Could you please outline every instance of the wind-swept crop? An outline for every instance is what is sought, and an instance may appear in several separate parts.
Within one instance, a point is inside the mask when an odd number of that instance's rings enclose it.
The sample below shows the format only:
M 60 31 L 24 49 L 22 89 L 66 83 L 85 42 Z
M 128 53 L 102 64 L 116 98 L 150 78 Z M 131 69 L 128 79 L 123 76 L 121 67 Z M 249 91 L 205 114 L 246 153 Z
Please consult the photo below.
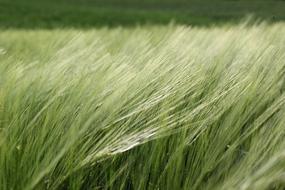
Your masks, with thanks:
M 16 44 L 25 41 L 26 45 L 22 49 L 7 45 L 7 39 L 0 39 L 1 54 L 0 75 L 0 190 L 16 189 L 150 189 L 245 189 L 283 189 L 285 184 L 285 38 L 285 26 L 281 24 L 271 25 L 261 24 L 249 27 L 244 25 L 218 28 L 159 27 L 128 29 L 105 29 L 82 32 L 68 32 L 66 36 L 59 31 L 31 33 L 27 31 L 16 32 L 17 35 L 30 36 L 20 40 L 15 37 L 15 32 L 3 34 Z M 46 45 L 38 44 L 32 39 L 43 37 Z M 1 42 L 7 46 L 2 48 Z M 33 47 L 25 51 L 25 47 Z M 51 46 L 57 47 L 51 50 Z

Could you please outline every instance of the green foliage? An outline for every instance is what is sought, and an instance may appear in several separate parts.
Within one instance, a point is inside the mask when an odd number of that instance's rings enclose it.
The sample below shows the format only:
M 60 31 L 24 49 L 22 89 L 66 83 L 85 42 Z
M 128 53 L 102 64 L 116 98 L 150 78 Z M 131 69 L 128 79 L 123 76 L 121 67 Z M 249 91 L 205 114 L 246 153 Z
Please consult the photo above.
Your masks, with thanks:
M 103 27 L 149 25 L 163 25 L 172 22 L 179 24 L 186 24 L 208 26 L 219 24 L 235 24 L 245 17 L 250 15 L 258 19 L 264 19 L 271 22 L 277 22 L 285 19 L 285 1 L 235 1 L 217 0 L 213 1 L 205 0 L 189 0 L 148 0 L 144 1 L 134 0 L 45 0 L 0 0 L 0 28 L 40 29 L 43 28 L 47 29 L 54 28 L 81 28 L 88 29 L 96 27 Z
M 262 24 L 257 26 L 246 27 L 242 25 L 229 27 L 199 28 L 178 27 L 174 26 L 126 29 L 121 28 L 92 30 L 79 33 L 75 30 L 29 31 L 2 31 L 0 37 L 0 186 L 0 190 L 45 189 L 189 189 L 246 189 L 251 190 L 284 189 L 285 155 L 285 105 L 284 83 L 285 59 L 285 27 L 283 23 L 270 26 Z

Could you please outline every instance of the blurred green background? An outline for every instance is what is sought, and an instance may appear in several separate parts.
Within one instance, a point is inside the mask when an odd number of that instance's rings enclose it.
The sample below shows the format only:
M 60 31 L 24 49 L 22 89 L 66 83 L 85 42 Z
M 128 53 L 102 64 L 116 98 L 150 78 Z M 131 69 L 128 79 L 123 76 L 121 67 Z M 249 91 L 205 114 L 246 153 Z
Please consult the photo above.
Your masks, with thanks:
M 167 24 L 171 22 L 179 24 L 204 25 L 207 26 L 215 24 L 235 23 L 248 16 L 260 20 L 265 20 L 269 22 L 276 22 L 285 20 L 285 0 L 190 0 L 0 0 L 0 28 L 22 28 L 26 29 L 39 28 L 82 28 L 123 26 Z

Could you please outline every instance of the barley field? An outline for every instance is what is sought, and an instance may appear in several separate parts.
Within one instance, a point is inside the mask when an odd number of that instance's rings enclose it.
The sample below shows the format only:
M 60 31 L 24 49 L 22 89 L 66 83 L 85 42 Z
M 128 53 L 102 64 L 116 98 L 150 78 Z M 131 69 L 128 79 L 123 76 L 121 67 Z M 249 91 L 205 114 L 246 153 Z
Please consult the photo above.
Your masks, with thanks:
M 9 29 L 0 31 L 0 190 L 60 189 L 137 190 L 149 189 L 158 190 L 284 190 L 285 183 L 285 24 L 281 23 L 270 24 L 262 22 L 255 24 L 243 22 L 233 26 L 199 27 L 176 25 L 125 28 L 121 27 L 83 30 L 71 29 L 39 30 Z

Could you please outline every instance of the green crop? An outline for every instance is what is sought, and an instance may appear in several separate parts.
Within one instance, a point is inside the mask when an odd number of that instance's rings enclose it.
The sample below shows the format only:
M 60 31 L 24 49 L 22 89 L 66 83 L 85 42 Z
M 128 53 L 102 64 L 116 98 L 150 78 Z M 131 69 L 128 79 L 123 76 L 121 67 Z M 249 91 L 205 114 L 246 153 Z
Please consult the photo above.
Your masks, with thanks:
M 284 189 L 285 185 L 285 30 L 284 24 L 267 25 L 262 23 L 251 27 L 241 24 L 236 26 L 203 28 L 176 26 L 125 29 L 121 28 L 79 31 L 75 30 L 25 31 L 8 30 L 0 32 L 0 190 L 59 189 L 158 189 L 162 190 L 197 189 L 234 189 L 255 190 Z

